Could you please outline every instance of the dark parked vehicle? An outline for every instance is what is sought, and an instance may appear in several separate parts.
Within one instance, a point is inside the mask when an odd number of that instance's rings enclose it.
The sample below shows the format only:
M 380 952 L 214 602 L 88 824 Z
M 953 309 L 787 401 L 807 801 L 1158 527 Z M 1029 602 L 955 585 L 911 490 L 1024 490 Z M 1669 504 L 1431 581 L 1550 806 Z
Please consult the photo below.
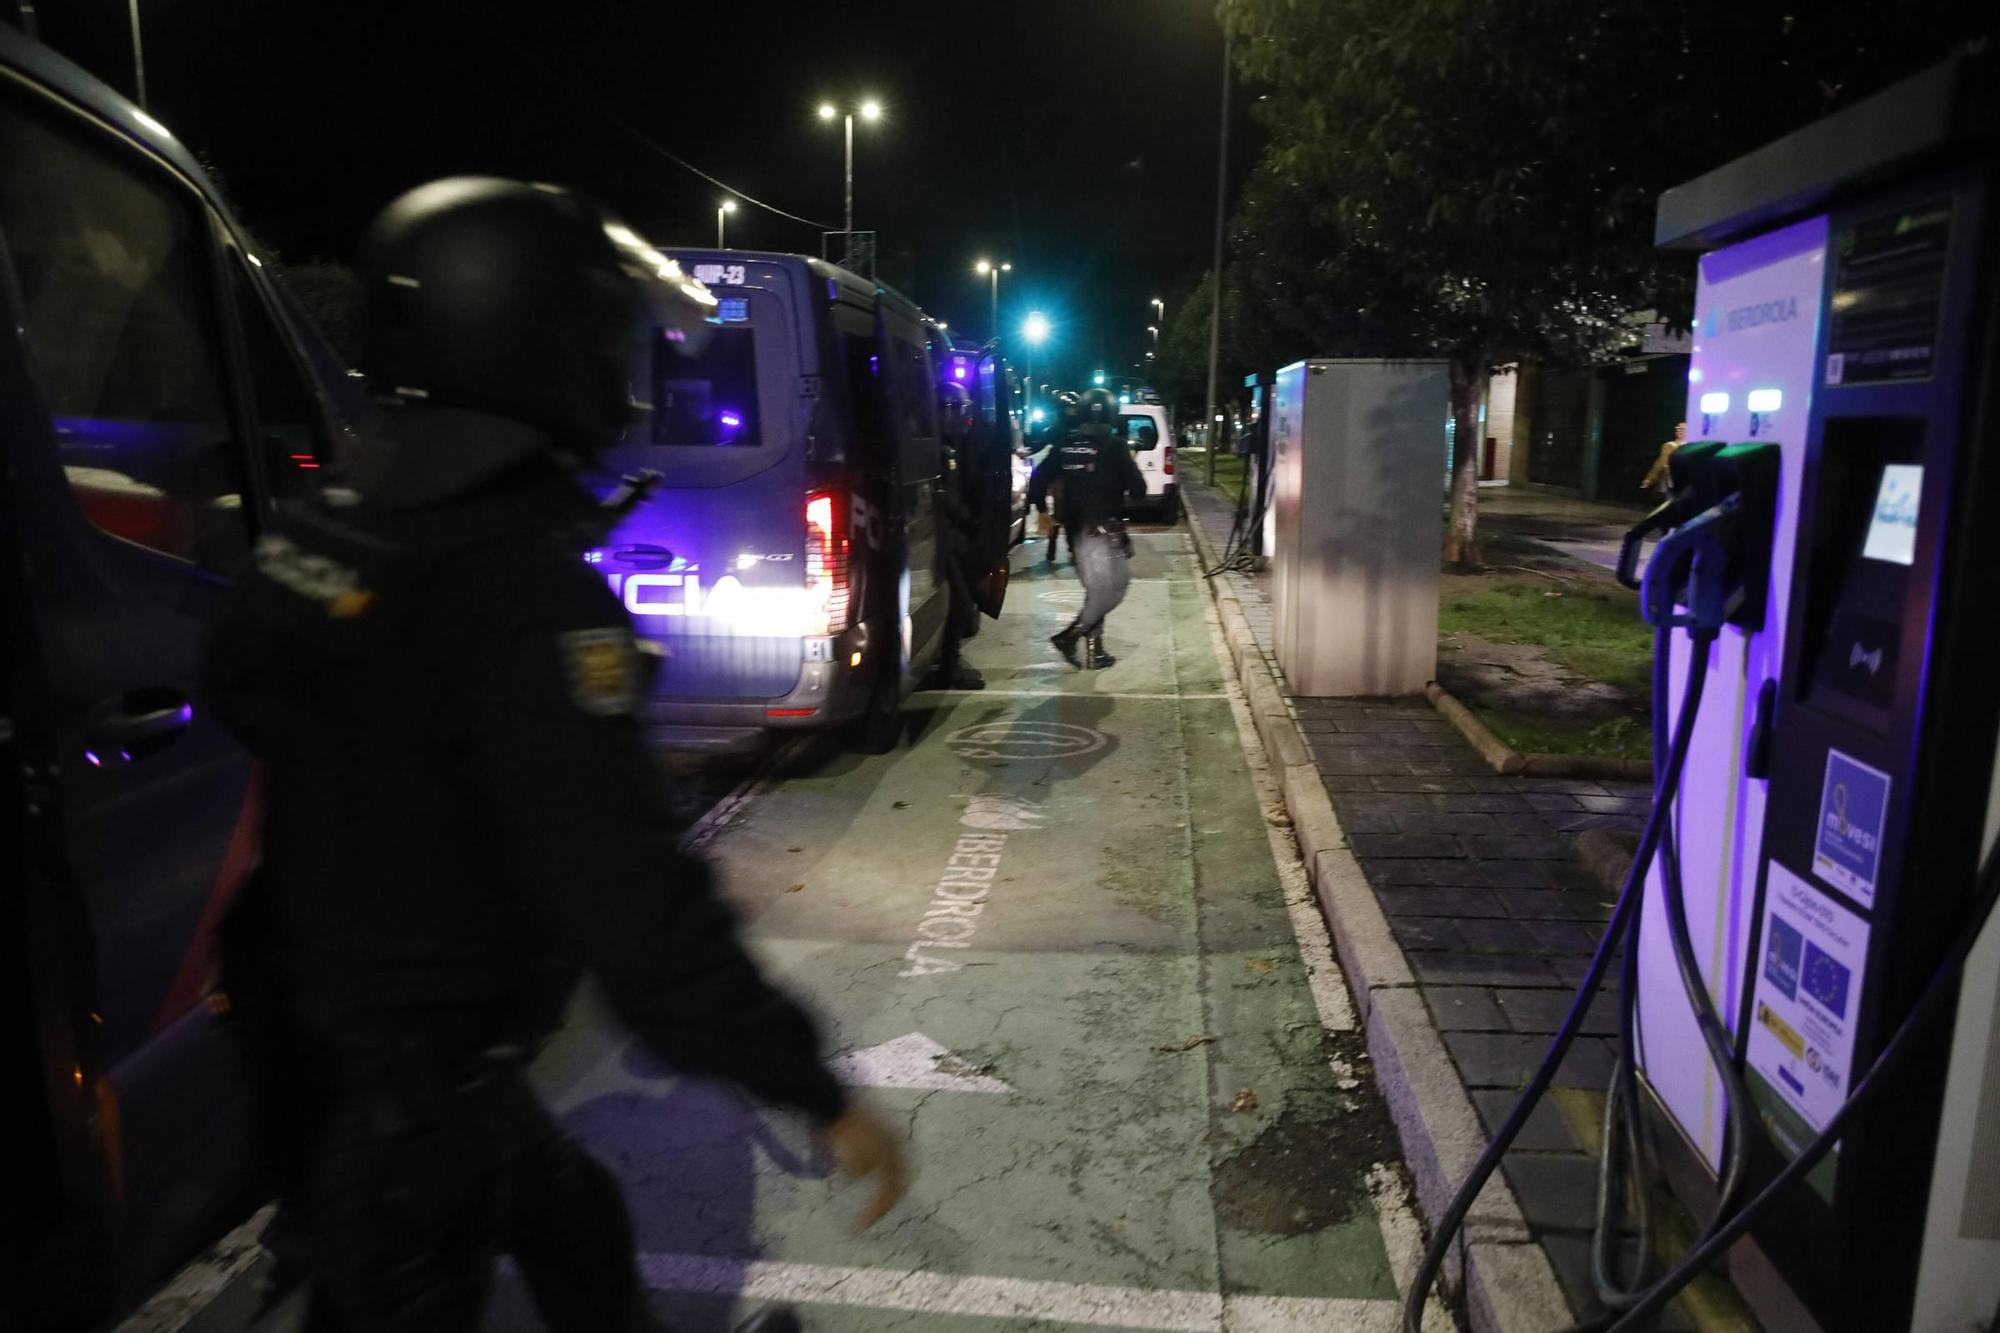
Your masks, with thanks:
M 0 1326 L 45 1329 L 89 1325 L 115 1313 L 248 1212 L 242 1080 L 210 1016 L 208 931 L 255 862 L 256 776 L 194 694 L 210 621 L 281 499 L 311 485 L 341 450 L 360 395 L 285 299 L 193 158 L 155 119 L 20 32 L 0 26 L 0 571 L 5 639 L 0 716 L 6 835 L 0 970 L 12 983 L 0 1053 L 9 1153 L 6 1253 L 23 1268 L 0 1286 Z

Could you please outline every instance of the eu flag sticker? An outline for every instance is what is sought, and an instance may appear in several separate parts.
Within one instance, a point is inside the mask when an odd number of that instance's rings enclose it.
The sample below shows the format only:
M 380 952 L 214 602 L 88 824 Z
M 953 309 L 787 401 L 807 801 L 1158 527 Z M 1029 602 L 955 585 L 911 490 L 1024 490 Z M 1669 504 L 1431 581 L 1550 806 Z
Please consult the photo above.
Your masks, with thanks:
M 1800 978 L 1800 989 L 1836 1019 L 1846 1019 L 1851 973 L 1847 966 L 1813 944 L 1806 944 L 1804 952 L 1804 960 Z
M 1765 976 L 1789 999 L 1795 999 L 1804 947 L 1804 938 L 1800 931 L 1786 920 L 1780 918 L 1772 920 L 1765 962 Z
M 1813 870 L 1821 879 L 1847 892 L 1865 907 L 1872 906 L 1891 781 L 1890 776 L 1835 750 L 1829 749 L 1815 841 Z

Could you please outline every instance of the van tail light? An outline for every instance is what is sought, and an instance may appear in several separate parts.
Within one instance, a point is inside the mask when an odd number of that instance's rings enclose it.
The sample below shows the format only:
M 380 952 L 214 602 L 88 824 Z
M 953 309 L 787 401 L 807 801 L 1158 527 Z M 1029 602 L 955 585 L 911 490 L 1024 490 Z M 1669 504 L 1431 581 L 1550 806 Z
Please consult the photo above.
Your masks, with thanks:
M 1163 471 L 1165 476 L 1173 476 L 1175 471 L 1175 447 L 1168 443 L 1164 446 L 1163 463 Z
M 818 637 L 841 633 L 850 626 L 850 541 L 844 499 L 832 491 L 811 492 L 805 502 L 806 552 L 806 610 L 805 637 Z

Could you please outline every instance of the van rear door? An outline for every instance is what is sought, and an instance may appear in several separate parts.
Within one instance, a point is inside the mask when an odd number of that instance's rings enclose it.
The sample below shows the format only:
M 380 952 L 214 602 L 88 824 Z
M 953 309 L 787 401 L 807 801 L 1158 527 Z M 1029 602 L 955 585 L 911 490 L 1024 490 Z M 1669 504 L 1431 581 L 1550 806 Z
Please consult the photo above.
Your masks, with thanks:
M 812 404 L 800 377 L 799 332 L 779 270 L 769 270 L 748 283 L 717 289 L 720 305 L 707 337 L 690 350 L 661 343 L 653 360 L 652 411 L 608 457 L 618 470 L 654 469 L 665 481 L 591 556 L 618 592 L 639 633 L 659 643 L 667 653 L 653 693 L 660 698 L 745 702 L 786 695 L 798 681 L 803 654 L 807 496 L 803 439 Z

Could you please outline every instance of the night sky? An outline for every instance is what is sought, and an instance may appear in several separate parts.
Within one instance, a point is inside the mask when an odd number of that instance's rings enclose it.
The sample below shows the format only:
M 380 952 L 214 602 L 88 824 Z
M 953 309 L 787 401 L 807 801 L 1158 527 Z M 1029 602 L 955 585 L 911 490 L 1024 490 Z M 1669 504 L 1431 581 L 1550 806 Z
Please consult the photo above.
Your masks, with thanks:
M 1002 283 L 1002 324 L 1013 329 L 1031 306 L 1050 314 L 1063 376 L 1134 362 L 1145 348 L 1150 298 L 1184 291 L 1207 265 L 1213 219 L 1222 37 L 1206 0 L 1041 0 L 985 6 L 879 0 L 810 4 L 586 0 L 466 5 L 372 0 L 140 0 L 151 110 L 218 171 L 241 216 L 287 259 L 350 258 L 366 221 L 398 191 L 441 174 L 491 173 L 563 182 L 598 196 L 658 243 L 712 245 L 718 190 L 654 152 L 641 134 L 746 193 L 837 228 L 842 206 L 840 127 L 814 115 L 821 100 L 881 99 L 884 121 L 856 126 L 856 225 L 881 234 L 882 273 L 956 330 L 987 333 L 987 287 L 971 266 L 983 254 L 1015 264 Z M 129 94 L 133 79 L 126 0 L 39 0 L 43 40 Z M 728 226 L 732 246 L 818 252 L 818 231 L 740 203 Z M 1232 166 L 1247 166 L 1255 138 L 1238 103 Z

